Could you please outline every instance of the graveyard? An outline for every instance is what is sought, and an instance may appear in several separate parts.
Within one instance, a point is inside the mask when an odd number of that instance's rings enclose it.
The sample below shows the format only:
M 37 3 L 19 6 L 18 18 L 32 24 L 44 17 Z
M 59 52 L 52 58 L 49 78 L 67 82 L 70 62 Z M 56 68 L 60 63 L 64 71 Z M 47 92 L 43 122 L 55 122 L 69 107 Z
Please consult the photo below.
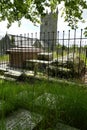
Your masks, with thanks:
M 87 71 L 87 61 L 86 50 L 85 46 L 81 46 L 76 47 L 74 43 L 74 48 L 69 46 L 64 45 L 56 45 L 52 50 L 51 46 L 45 46 L 46 42 L 42 47 L 40 44 L 40 40 L 28 38 L 29 37 L 24 37 L 9 35 L 9 39 L 17 39 L 9 44 L 12 44 L 8 46 L 5 52 L 3 52 L 4 48 L 1 48 L 0 63 L 0 129 L 5 130 L 86 130 L 87 128 Z M 52 44 L 53 38 L 52 40 L 50 44 Z M 68 44 L 68 39 L 67 42 Z M 37 40 L 37 45 L 36 43 Z
M 20 48 L 10 48 L 5 55 L 0 56 L 5 58 L 1 58 L 0 75 L 0 129 L 5 130 L 59 130 L 86 130 L 87 128 L 86 120 L 87 118 L 87 84 L 82 81 L 81 80 L 81 74 L 83 74 L 83 77 L 86 78 L 82 70 L 84 70 L 85 64 L 85 59 L 84 57 L 80 58 L 76 57 L 76 53 L 74 53 L 74 61 L 76 60 L 76 64 L 75 61 L 73 67 L 73 53 L 66 54 L 53 56 L 53 53 L 49 52 L 45 52 L 39 48 L 32 48 L 34 47 L 28 48 L 22 48 L 18 47 Z M 76 76 L 74 81 L 73 73 L 71 72 L 72 68 L 75 68 L 76 70 L 74 74 Z M 79 69 L 80 77 L 77 77 L 78 71 Z M 70 80 L 67 80 L 69 76 Z M 26 61 L 26 65 L 25 63 L 24 61 Z M 78 79 L 80 80 L 75 80 Z
M 46 14 L 46 16 L 41 19 L 42 23 L 40 27 L 39 39 L 36 33 L 34 38 L 34 34 L 29 35 L 19 35 L 7 34 L 0 39 L 0 130 L 87 130 L 87 38 L 83 38 L 83 33 L 81 28 L 81 32 L 80 30 L 81 36 L 77 37 L 76 31 L 75 29 L 73 35 L 71 35 L 71 31 L 69 29 L 67 37 L 64 30 L 61 35 L 59 31 L 57 30 L 57 26 L 58 16 L 54 17 L 53 16 L 52 12 Z M 55 14 L 58 14 L 58 10 L 56 10 Z
M 87 128 L 87 101 L 87 89 L 86 85 L 82 85 L 80 84 L 63 81 L 64 82 L 58 81 L 52 81 L 48 82 L 47 80 L 43 80 L 31 78 L 29 79 L 30 78 L 23 80 L 21 80 L 17 79 L 16 81 L 12 81 L 0 80 L 0 129 L 5 130 L 20 130 L 42 130 L 40 129 L 47 130 L 74 130 L 86 130 Z
M 84 83 L 85 81 L 86 68 L 87 64 L 86 51 L 85 46 L 75 47 L 74 45 L 74 48 L 68 46 L 68 47 L 64 45 L 56 45 L 54 50 L 52 50 L 50 46 L 45 46 L 45 42 L 44 45 L 42 45 L 46 47 L 37 47 L 36 45 L 41 43 L 38 40 L 33 38 L 33 39 L 27 37 L 19 36 L 8 35 L 9 39 L 15 39 L 17 40 L 13 42 L 15 43 L 9 43 L 11 44 L 6 50 L 6 52 L 3 52 L 4 48 L 1 48 L 0 63 L 0 71 L 4 73 L 4 75 L 5 77 L 7 73 L 10 76 L 15 75 L 16 78 L 17 73 L 20 73 L 20 75 L 23 73 L 34 76 L 41 77 L 42 75 L 42 79 L 44 76 L 47 80 L 50 77 L 55 78 L 66 79 L 73 80 L 71 79 L 76 79 Z M 36 40 L 38 44 L 36 44 Z M 31 44 L 33 43 L 35 44 Z M 23 40 L 20 40 L 21 39 Z M 31 41 L 32 39 L 32 42 Z
M 87 128 L 87 92 L 87 82 L 83 81 L 86 79 L 86 71 L 87 60 L 85 54 L 86 53 L 82 53 L 80 56 L 79 50 L 80 51 L 84 52 L 85 51 L 79 48 L 78 48 L 77 52 L 70 51 L 64 50 L 45 51 L 44 49 L 36 47 L 17 47 L 19 46 L 7 49 L 6 53 L 0 56 L 1 57 L 0 62 L 0 129 L 5 130 L 86 130 Z

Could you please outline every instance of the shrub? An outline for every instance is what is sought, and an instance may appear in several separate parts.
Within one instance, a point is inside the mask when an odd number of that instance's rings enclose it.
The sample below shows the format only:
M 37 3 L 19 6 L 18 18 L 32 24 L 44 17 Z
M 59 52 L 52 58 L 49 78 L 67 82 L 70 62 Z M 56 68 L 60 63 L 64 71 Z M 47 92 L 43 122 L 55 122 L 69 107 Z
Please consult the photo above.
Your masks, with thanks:
M 73 68 L 74 72 L 80 74 L 80 76 L 82 72 L 85 68 L 85 64 L 83 60 L 78 57 L 76 57 L 74 61 Z
M 70 61 L 70 59 L 64 63 L 62 62 L 55 61 L 51 63 L 51 66 L 47 68 L 47 74 L 48 72 L 50 76 L 57 76 L 67 78 L 77 78 L 82 77 L 85 73 L 85 65 L 84 60 L 83 60 L 78 57 L 76 57 L 76 58 L 72 60 L 72 58 Z
M 58 67 L 53 66 L 49 66 L 48 68 L 47 66 L 47 74 L 50 76 L 54 77 L 57 76 L 55 77 L 66 78 L 72 78 L 73 76 L 73 74 L 71 70 L 66 68 Z

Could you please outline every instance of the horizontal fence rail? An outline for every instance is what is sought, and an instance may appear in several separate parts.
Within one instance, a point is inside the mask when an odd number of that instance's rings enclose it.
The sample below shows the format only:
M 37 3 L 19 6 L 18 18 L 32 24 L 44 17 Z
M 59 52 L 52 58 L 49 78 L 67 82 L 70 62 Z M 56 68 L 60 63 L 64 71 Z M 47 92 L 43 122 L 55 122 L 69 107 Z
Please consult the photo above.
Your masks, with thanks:
M 41 31 L 38 36 L 38 33 L 33 34 L 16 35 L 7 34 L 3 37 L 0 40 L 0 70 L 15 70 L 23 72 L 25 71 L 32 75 L 41 77 L 42 76 L 48 78 L 52 77 L 69 79 L 76 78 L 81 78 L 85 73 L 87 62 L 87 38 L 84 38 L 83 35 L 83 30 L 81 30 L 80 35 L 80 37 L 77 37 L 77 35 L 76 30 L 73 31 L 73 35 L 69 29 L 67 36 L 66 37 L 65 31 L 62 32 L 62 36 L 59 30 L 56 35 L 54 32 L 42 33 Z

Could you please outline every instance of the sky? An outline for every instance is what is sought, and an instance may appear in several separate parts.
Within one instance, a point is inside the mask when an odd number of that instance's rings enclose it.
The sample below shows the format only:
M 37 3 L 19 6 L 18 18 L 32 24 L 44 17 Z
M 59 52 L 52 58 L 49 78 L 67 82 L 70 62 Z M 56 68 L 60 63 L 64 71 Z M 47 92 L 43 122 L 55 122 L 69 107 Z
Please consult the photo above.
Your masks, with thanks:
M 17 22 L 13 23 L 11 27 L 8 29 L 7 28 L 7 21 L 0 22 L 0 35 L 2 35 L 6 33 L 7 32 L 9 34 L 13 34 L 18 35 L 16 34 L 20 35 L 18 34 L 31 33 L 35 33 L 40 31 L 40 25 L 34 26 L 36 25 L 32 25 L 34 24 L 28 20 L 24 19 L 22 19 L 21 24 L 21 25 L 22 26 L 18 27 L 18 23 Z M 59 16 L 58 25 L 58 30 L 62 32 L 62 31 L 66 30 L 67 31 L 71 28 L 66 25 L 69 23 L 65 22 L 64 23 L 64 19 L 60 17 Z M 79 25 L 78 23 L 79 29 L 84 29 L 84 27 L 85 27 L 87 23 L 81 24 L 83 23 L 79 23 Z
M 18 28 L 18 24 L 17 22 L 13 23 L 11 27 L 8 29 L 7 28 L 7 23 L 6 21 L 2 22 L 0 22 L 0 38 L 2 38 L 6 33 L 16 35 L 24 34 L 28 34 L 29 32 L 29 36 L 32 36 L 32 32 L 33 33 L 33 37 L 34 37 L 36 36 L 35 33 L 37 32 L 37 38 L 39 37 L 40 27 L 40 25 L 34 26 L 33 23 L 28 20 L 24 19 L 22 19 L 21 24 L 20 28 L 19 26 Z M 64 37 L 67 38 L 68 38 L 68 30 L 71 30 L 71 28 L 67 26 L 68 24 L 68 23 L 63 21 L 65 20 L 59 16 L 61 15 L 59 15 L 58 22 L 58 29 L 60 32 L 60 37 L 63 38 L 63 31 L 65 31 L 65 33 Z M 76 37 L 80 38 L 81 34 L 81 31 L 79 30 L 84 29 L 85 26 L 87 26 L 87 22 L 83 24 L 81 23 L 78 24 L 79 29 L 77 30 Z M 83 15 L 86 21 L 87 17 L 86 19 L 87 12 L 85 11 Z M 74 37 L 74 31 L 71 31 L 71 37 Z M 85 45 L 87 44 L 87 40 L 85 43 L 85 41 L 82 42 L 84 46 Z M 80 45 L 80 40 L 77 42 L 78 46 Z M 72 45 L 73 44 L 73 40 L 70 44 Z M 68 44 L 68 43 L 69 42 L 65 43 Z

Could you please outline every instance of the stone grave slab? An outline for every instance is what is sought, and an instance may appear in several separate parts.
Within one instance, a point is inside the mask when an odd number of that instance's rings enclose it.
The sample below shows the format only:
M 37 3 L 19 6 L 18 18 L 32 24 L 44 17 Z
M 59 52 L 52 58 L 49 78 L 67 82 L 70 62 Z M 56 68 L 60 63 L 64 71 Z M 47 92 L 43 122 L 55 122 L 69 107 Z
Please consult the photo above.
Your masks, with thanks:
M 38 114 L 31 112 L 27 110 L 21 110 L 16 112 L 15 112 L 8 117 L 6 119 L 5 124 L 6 130 L 33 130 L 34 127 L 42 120 L 42 116 Z
M 53 54 L 48 52 L 40 52 L 42 53 L 38 53 L 38 58 L 39 60 L 52 61 L 53 57 Z
M 55 126 L 57 127 L 53 130 L 81 130 L 76 128 L 75 128 L 68 125 L 61 123 L 59 123 Z
M 35 100 L 35 104 L 43 107 L 44 106 L 52 108 L 50 109 L 55 109 L 56 107 L 56 105 L 58 100 L 58 96 L 50 93 L 44 93 L 44 94 L 40 96 Z

